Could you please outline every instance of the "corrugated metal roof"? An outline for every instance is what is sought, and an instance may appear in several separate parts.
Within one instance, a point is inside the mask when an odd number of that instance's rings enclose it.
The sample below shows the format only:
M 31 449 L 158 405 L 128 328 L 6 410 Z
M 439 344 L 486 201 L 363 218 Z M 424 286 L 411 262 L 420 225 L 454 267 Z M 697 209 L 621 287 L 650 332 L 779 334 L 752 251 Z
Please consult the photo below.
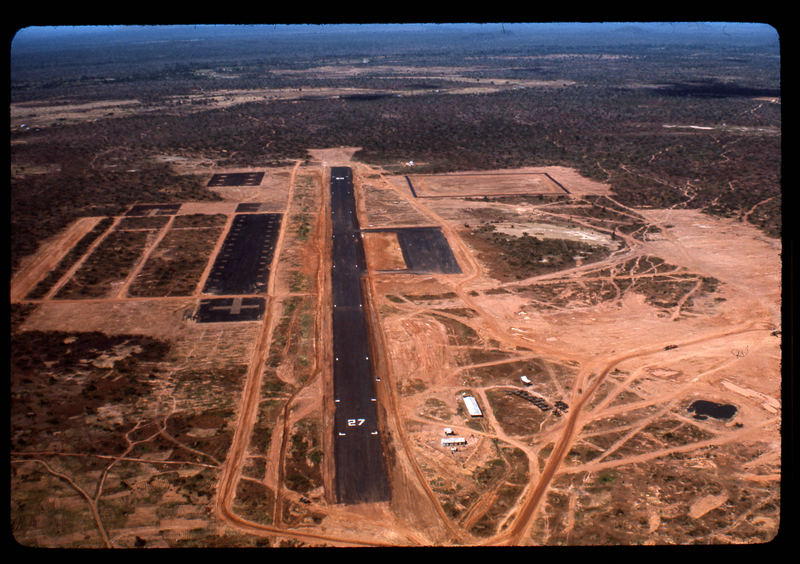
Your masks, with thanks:
M 482 413 L 474 397 L 468 396 L 464 396 L 463 398 L 468 411 L 471 416 L 482 416 Z
M 443 446 L 447 446 L 464 444 L 468 443 L 464 437 L 449 437 L 447 438 L 441 438 L 441 442 Z

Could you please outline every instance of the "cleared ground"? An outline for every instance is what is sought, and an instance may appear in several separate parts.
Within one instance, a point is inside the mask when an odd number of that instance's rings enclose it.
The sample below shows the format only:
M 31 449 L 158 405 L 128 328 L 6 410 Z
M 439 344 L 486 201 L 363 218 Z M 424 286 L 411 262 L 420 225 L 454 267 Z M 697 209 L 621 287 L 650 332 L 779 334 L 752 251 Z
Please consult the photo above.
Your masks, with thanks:
M 484 199 L 487 175 L 449 175 L 438 185 L 469 197 L 415 198 L 404 177 L 349 160 L 355 150 L 315 150 L 317 161 L 267 173 L 260 186 L 218 189 L 226 201 L 213 204 L 186 203 L 166 217 L 153 210 L 105 232 L 58 281 L 82 299 L 23 298 L 99 220 L 82 221 L 46 245 L 10 287 L 14 308 L 34 308 L 22 324 L 11 375 L 12 527 L 18 541 L 46 546 L 135 546 L 295 544 L 492 545 L 755 543 L 774 539 L 780 522 L 781 386 L 781 244 L 744 223 L 682 209 L 631 209 L 616 203 L 606 187 L 554 166 L 546 172 L 570 193 L 530 190 L 543 170 L 501 171 L 507 187 L 517 178 L 522 194 Z M 338 503 L 334 493 L 334 411 L 331 275 L 331 229 L 326 191 L 332 165 L 353 167 L 358 224 L 364 229 L 366 320 L 373 346 L 379 436 L 387 459 L 390 500 L 374 503 Z M 201 289 L 238 211 L 283 213 L 268 285 L 258 293 L 264 315 L 244 322 L 200 323 L 192 319 L 205 296 Z M 144 257 L 168 261 L 184 248 L 168 238 L 171 228 L 213 230 L 217 213 L 226 217 L 193 291 L 184 296 L 131 296 L 136 277 L 149 271 Z M 400 234 L 407 227 L 435 228 L 458 264 L 458 271 L 409 272 Z M 697 419 L 691 407 L 698 399 L 736 407 L 732 417 Z M 442 444 L 446 428 L 467 441 L 454 450 Z M 462 396 L 475 396 L 484 416 L 470 417 Z M 215 296 L 240 312 L 251 303 Z M 96 284 L 85 283 L 88 268 L 95 268 Z
M 421 198 L 442 197 L 468 197 L 495 196 L 525 194 L 566 194 L 567 190 L 546 173 L 508 173 L 506 174 L 467 174 L 435 175 L 407 175 L 408 181 L 413 188 L 416 196 Z

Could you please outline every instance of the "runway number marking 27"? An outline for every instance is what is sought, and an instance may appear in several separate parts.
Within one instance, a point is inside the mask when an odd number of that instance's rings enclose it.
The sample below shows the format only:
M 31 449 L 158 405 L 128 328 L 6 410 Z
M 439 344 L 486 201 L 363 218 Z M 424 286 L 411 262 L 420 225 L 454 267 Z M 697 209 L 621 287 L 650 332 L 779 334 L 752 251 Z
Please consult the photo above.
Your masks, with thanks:
M 365 419 L 348 419 L 347 422 L 348 426 L 361 426 L 365 421 Z

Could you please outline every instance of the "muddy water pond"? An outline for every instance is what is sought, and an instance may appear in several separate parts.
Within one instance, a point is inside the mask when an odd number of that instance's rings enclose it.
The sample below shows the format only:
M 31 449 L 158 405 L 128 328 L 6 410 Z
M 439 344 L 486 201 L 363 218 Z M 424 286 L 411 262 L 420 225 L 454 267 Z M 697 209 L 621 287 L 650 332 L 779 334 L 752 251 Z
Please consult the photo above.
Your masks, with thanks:
M 718 419 L 730 419 L 736 414 L 737 410 L 736 406 L 729 404 L 722 404 L 704 400 L 697 400 L 690 405 L 687 409 L 689 412 L 694 414 L 692 418 L 699 420 L 706 420 L 709 416 Z

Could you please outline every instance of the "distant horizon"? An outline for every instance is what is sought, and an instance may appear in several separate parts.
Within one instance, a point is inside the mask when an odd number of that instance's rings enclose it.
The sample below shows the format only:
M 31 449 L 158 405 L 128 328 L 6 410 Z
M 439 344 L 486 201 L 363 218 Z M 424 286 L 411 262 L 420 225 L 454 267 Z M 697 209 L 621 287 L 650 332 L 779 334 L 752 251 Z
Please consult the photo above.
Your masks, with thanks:
M 430 23 L 426 22 L 404 23 L 313 23 L 299 24 L 271 23 L 257 24 L 167 24 L 67 25 L 45 26 L 32 25 L 20 28 L 15 32 L 15 38 L 54 36 L 81 34 L 99 34 L 122 31 L 163 31 L 198 32 L 201 36 L 211 31 L 246 31 L 301 32 L 305 31 L 328 32 L 350 31 L 367 29 L 371 31 L 434 30 L 450 30 L 476 28 L 495 28 L 501 32 L 511 32 L 536 28 L 551 30 L 593 32 L 609 29 L 613 31 L 622 28 L 638 28 L 650 32 L 662 31 L 668 33 L 707 33 L 718 32 L 733 37 L 745 33 L 751 34 L 755 32 L 778 35 L 777 29 L 769 23 L 754 22 L 698 21 L 665 21 L 661 22 L 641 21 L 577 22 L 573 21 L 553 22 L 497 22 L 476 22 Z
M 96 47 L 125 46 L 126 55 L 134 55 L 126 46 L 144 46 L 157 43 L 174 44 L 193 42 L 204 48 L 214 43 L 215 50 L 240 42 L 251 42 L 256 50 L 270 49 L 272 41 L 291 42 L 324 41 L 333 46 L 339 39 L 352 43 L 343 48 L 369 57 L 385 48 L 394 48 L 408 38 L 413 42 L 445 42 L 456 48 L 476 40 L 490 48 L 504 44 L 511 48 L 525 48 L 546 45 L 552 49 L 561 45 L 570 50 L 596 47 L 615 48 L 627 45 L 657 46 L 686 46 L 692 43 L 737 47 L 757 47 L 780 49 L 780 37 L 776 29 L 769 24 L 732 22 L 553 22 L 510 23 L 494 22 L 490 23 L 334 24 L 164 25 L 70 26 L 33 26 L 20 29 L 10 40 L 12 71 L 17 57 L 29 52 L 44 56 L 51 51 L 57 60 L 70 50 L 74 56 L 96 59 L 100 53 Z M 150 50 L 145 59 L 161 58 Z M 184 53 L 189 62 L 196 53 Z M 421 43 L 411 48 L 416 51 L 423 47 Z
M 43 26 L 21 29 L 10 52 L 10 525 L 20 546 L 68 548 L 254 548 L 390 546 L 744 545 L 773 542 L 782 525 L 784 365 L 783 313 L 782 50 L 777 28 L 761 23 L 711 22 L 446 23 L 93 26 Z M 464 397 L 474 398 L 480 411 L 465 408 Z

